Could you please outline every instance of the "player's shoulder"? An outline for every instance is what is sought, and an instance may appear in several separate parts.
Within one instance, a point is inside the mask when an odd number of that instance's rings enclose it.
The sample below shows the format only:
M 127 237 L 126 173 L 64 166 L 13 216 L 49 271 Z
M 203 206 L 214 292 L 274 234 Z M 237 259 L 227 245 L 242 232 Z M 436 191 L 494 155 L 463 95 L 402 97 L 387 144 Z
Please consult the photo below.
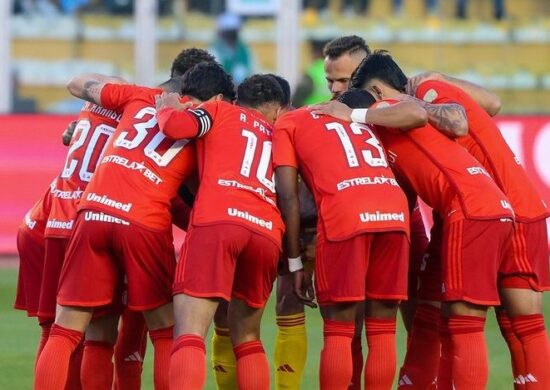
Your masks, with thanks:
M 436 99 L 440 98 L 444 95 L 454 94 L 459 94 L 462 90 L 454 85 L 450 83 L 440 80 L 426 80 L 419 84 L 416 90 L 416 96 L 420 99 L 430 103 L 434 102 Z
M 306 107 L 302 107 L 294 110 L 289 111 L 280 116 L 275 123 L 275 127 L 286 125 L 293 123 L 299 123 L 304 120 L 308 120 L 312 118 L 311 113 Z

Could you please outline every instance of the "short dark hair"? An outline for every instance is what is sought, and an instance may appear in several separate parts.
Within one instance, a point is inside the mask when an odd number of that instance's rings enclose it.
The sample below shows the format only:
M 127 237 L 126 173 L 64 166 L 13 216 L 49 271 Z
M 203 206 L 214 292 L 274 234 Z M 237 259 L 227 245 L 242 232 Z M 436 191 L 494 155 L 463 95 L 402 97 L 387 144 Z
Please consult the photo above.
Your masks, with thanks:
M 238 86 L 237 93 L 237 104 L 243 106 L 255 108 L 267 103 L 277 103 L 284 107 L 285 96 L 281 87 L 275 78 L 270 75 L 264 74 L 257 74 L 247 78 Z
M 364 90 L 356 88 L 351 88 L 338 97 L 338 101 L 342 102 L 351 108 L 367 108 L 376 102 L 375 98 L 368 92 Z
M 231 77 L 218 63 L 207 63 L 203 62 L 196 65 L 184 74 L 183 79 L 183 86 L 180 94 L 190 96 L 202 101 L 205 101 L 218 94 L 222 94 L 225 100 L 232 101 L 235 99 L 235 87 Z
M 332 40 L 325 45 L 323 52 L 324 56 L 333 59 L 339 58 L 341 56 L 346 53 L 350 55 L 355 53 L 359 51 L 365 51 L 367 55 L 370 55 L 371 51 L 369 47 L 366 43 L 364 39 L 356 35 L 349 35 L 347 36 L 340 37 Z
M 376 51 L 364 59 L 356 69 L 352 75 L 350 84 L 351 88 L 364 88 L 365 84 L 369 81 L 376 78 L 393 88 L 401 92 L 404 92 L 407 84 L 407 77 L 395 62 L 387 51 L 382 50 Z
M 284 96 L 284 102 L 283 106 L 289 106 L 291 101 L 291 90 L 289 82 L 284 78 L 278 75 L 274 74 L 267 74 L 267 75 L 272 77 L 277 81 L 283 92 Z
M 171 71 L 171 77 L 179 76 L 183 75 L 194 66 L 202 62 L 212 63 L 216 63 L 215 57 L 207 51 L 205 50 L 193 47 L 194 48 L 190 48 L 182 50 L 174 60 L 172 64 Z

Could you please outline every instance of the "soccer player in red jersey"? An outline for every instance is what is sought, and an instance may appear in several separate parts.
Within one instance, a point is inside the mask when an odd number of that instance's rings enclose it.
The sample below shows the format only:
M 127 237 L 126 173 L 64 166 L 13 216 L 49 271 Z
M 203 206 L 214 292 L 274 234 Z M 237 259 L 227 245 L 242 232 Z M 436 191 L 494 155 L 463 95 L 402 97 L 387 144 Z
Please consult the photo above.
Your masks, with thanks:
M 438 256 L 441 262 L 440 298 L 445 303 L 444 309 L 449 312 L 448 325 L 453 350 L 442 352 L 450 355 L 452 362 L 452 382 L 457 389 L 485 389 L 488 375 L 488 365 L 483 331 L 487 307 L 499 304 L 497 284 L 497 272 L 505 253 L 512 230 L 513 212 L 508 200 L 484 169 L 465 149 L 430 125 L 407 131 L 376 126 L 388 153 L 396 174 L 435 211 L 437 216 L 432 238 L 442 242 Z M 352 81 L 353 86 L 367 90 L 381 102 L 377 105 L 391 105 L 404 92 L 407 80 L 388 54 L 377 53 L 368 57 L 357 70 Z M 356 107 L 369 107 L 371 98 L 364 91 L 356 90 L 349 95 L 348 103 Z M 343 119 L 349 118 L 351 109 L 334 102 L 323 107 L 319 112 L 332 113 Z M 467 126 L 461 126 L 460 114 L 449 109 L 448 121 L 456 123 L 450 129 L 456 127 L 457 135 L 462 135 Z M 363 121 L 369 122 L 369 112 L 364 110 L 353 112 L 354 117 L 364 117 Z
M 328 116 L 318 116 L 306 109 L 300 109 L 283 115 L 276 123 L 273 150 L 279 203 L 286 226 L 286 248 L 289 259 L 289 269 L 294 275 L 296 293 L 306 304 L 311 304 L 310 278 L 303 272 L 299 250 L 299 219 L 298 170 L 314 195 L 318 211 L 318 239 L 315 266 L 316 292 L 324 321 L 324 346 L 321 354 L 320 371 L 320 389 L 347 389 L 352 381 L 352 338 L 354 334 L 357 308 L 366 300 L 365 326 L 369 351 L 365 366 L 365 388 L 391 389 L 396 367 L 395 322 L 399 301 L 407 297 L 407 276 L 409 245 L 408 234 L 409 230 L 408 203 L 391 170 L 385 153 L 374 131 L 366 125 L 341 121 Z M 371 117 L 374 123 L 385 124 L 396 123 L 404 117 L 413 119 L 402 125 L 414 127 L 426 122 L 426 112 L 417 104 L 403 103 L 399 106 L 376 110 L 384 113 L 378 119 Z
M 163 133 L 171 139 L 196 138 L 200 182 L 189 230 L 178 266 L 174 283 L 175 339 L 170 366 L 170 387 L 180 389 L 201 389 L 205 382 L 205 349 L 204 340 L 220 300 L 230 301 L 228 317 L 230 333 L 237 361 L 237 383 L 240 389 L 269 389 L 269 366 L 259 335 L 261 316 L 276 276 L 283 225 L 276 203 L 271 160 L 271 126 L 282 108 L 284 97 L 280 86 L 273 77 L 266 75 L 255 75 L 240 83 L 237 93 L 237 105 L 221 102 L 210 102 L 190 110 L 177 109 L 182 106 L 169 95 L 158 98 L 159 123 Z
M 59 313 L 37 366 L 34 389 L 62 389 L 65 383 L 68 359 L 90 321 L 94 310 L 112 303 L 125 273 L 127 280 L 127 300 L 129 309 L 143 311 L 155 351 L 155 388 L 168 389 L 167 369 L 171 344 L 173 319 L 170 287 L 175 266 L 171 232 L 170 200 L 176 196 L 179 185 L 195 168 L 195 155 L 187 140 L 171 141 L 159 132 L 153 98 L 162 91 L 186 93 L 182 86 L 185 81 L 192 85 L 193 75 L 173 78 L 155 89 L 135 86 L 104 83 L 99 75 L 83 75 L 72 80 L 68 86 L 71 94 L 123 114 L 121 120 L 106 148 L 94 175 L 82 197 L 73 235 L 69 244 L 60 280 L 57 300 Z M 209 85 L 196 93 L 198 99 L 231 99 L 234 93 L 231 78 L 216 64 L 201 64 L 198 71 L 208 74 Z
M 486 169 L 510 201 L 515 213 L 514 235 L 507 255 L 499 271 L 499 285 L 502 302 L 502 307 L 497 316 L 501 330 L 511 352 L 514 375 L 514 385 L 519 388 L 526 383 L 528 389 L 543 389 L 550 388 L 550 373 L 547 369 L 550 365 L 550 350 L 542 313 L 542 292 L 550 289 L 550 277 L 548 255 L 546 218 L 550 215 L 546 206 L 517 159 L 510 149 L 492 118 L 464 91 L 447 82 L 435 80 L 427 80 L 419 84 L 415 91 L 415 96 L 428 103 L 437 104 L 457 103 L 464 107 L 468 119 L 469 131 L 467 135 L 456 139 L 458 143 L 465 147 Z

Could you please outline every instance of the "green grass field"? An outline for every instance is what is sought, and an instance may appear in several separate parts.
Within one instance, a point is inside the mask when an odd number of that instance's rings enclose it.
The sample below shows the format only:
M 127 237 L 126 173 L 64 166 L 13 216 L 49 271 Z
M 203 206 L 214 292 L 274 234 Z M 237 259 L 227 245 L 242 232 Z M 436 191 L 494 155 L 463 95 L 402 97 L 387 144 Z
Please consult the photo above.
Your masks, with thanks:
M 17 271 L 13 269 L 0 269 L 0 389 L 6 389 L 15 390 L 32 388 L 34 355 L 39 335 L 39 328 L 34 318 L 27 318 L 24 312 L 13 310 L 12 306 L 16 283 Z M 490 356 L 490 378 L 488 388 L 492 390 L 512 389 L 512 381 L 509 366 L 509 358 L 506 347 L 501 337 L 492 312 L 490 313 L 487 328 L 487 340 Z M 313 389 L 318 388 L 317 369 L 320 350 L 322 346 L 322 329 L 320 316 L 316 310 L 308 310 L 307 318 L 309 349 L 308 359 L 302 389 Z M 273 355 L 274 342 L 276 331 L 273 298 L 269 303 L 263 322 L 262 335 L 263 342 L 269 357 Z M 152 371 L 151 348 L 149 348 L 146 358 L 143 379 L 143 389 L 152 389 Z M 405 342 L 405 333 L 402 326 L 398 331 L 399 360 L 402 361 Z M 208 377 L 207 389 L 215 389 L 210 371 Z M 550 314 L 550 305 L 547 300 L 545 307 L 545 313 Z

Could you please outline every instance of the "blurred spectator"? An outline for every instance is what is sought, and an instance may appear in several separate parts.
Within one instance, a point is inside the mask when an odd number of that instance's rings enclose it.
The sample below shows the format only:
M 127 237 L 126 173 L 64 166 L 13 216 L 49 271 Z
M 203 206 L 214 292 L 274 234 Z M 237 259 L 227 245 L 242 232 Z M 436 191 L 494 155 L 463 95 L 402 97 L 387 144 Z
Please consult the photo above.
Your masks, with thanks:
M 503 20 L 506 16 L 505 8 L 505 4 L 504 0 L 493 0 L 493 15 L 496 20 Z M 456 17 L 460 19 L 467 19 L 467 10 L 468 0 L 456 0 Z
M 432 16 L 437 15 L 437 14 L 439 10 L 439 0 L 424 0 L 425 8 L 428 15 Z M 401 16 L 403 13 L 403 6 L 404 0 L 393 0 L 392 4 L 394 13 L 397 16 Z
M 75 14 L 83 8 L 88 7 L 86 6 L 90 5 L 90 0 L 59 0 L 59 5 L 61 9 L 62 12 L 66 14 Z
M 318 40 L 312 39 L 310 43 L 312 51 L 313 62 L 306 70 L 296 89 L 292 100 L 295 107 L 299 107 L 326 101 L 331 99 L 331 95 L 329 90 L 327 87 L 327 81 L 325 77 L 323 49 L 328 41 L 324 40 Z
M 15 13 L 21 13 L 27 15 L 38 14 L 46 16 L 50 16 L 57 15 L 59 12 L 57 5 L 54 1 L 50 0 L 15 0 L 13 8 Z
M 252 73 L 252 57 L 249 49 L 239 37 L 239 33 L 242 23 L 239 16 L 231 13 L 224 13 L 217 18 L 217 36 L 210 50 L 227 72 L 231 74 L 236 84 L 241 82 Z

